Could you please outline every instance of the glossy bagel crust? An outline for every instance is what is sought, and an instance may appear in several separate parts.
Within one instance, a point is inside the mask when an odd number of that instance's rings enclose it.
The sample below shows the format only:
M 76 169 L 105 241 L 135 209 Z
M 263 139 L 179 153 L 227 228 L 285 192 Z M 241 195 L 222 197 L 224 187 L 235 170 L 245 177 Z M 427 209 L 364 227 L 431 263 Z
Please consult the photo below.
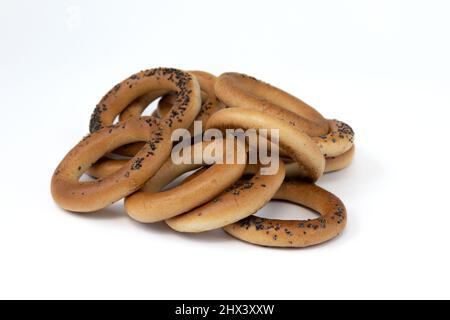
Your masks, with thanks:
M 279 129 L 279 138 L 280 148 L 288 152 L 290 156 L 298 165 L 298 169 L 301 176 L 311 181 L 316 181 L 323 175 L 325 168 L 325 160 L 319 147 L 308 135 L 298 128 L 289 123 L 269 115 L 263 112 L 244 108 L 227 108 L 219 111 L 212 115 L 207 124 L 207 129 L 211 128 L 215 128 L 223 130 L 230 128 L 253 129 L 267 129 L 269 134 L 271 129 Z
M 164 92 L 160 91 L 155 92 L 151 92 L 135 100 L 120 114 L 119 118 L 120 122 L 133 117 L 141 116 L 150 103 L 162 96 L 161 100 L 159 101 L 157 110 L 151 115 L 162 119 L 166 119 L 170 117 L 174 106 L 177 100 L 177 95 L 172 93 L 164 95 Z M 201 71 L 190 71 L 188 72 L 198 80 L 201 91 L 201 100 L 202 102 L 200 111 L 194 121 L 202 121 L 203 127 L 205 126 L 206 122 L 213 113 L 221 109 L 222 105 L 215 96 L 214 86 L 216 79 L 214 75 Z M 133 156 L 140 149 L 141 145 L 139 144 L 131 144 L 123 147 L 115 151 L 115 153 L 126 156 Z M 188 129 L 192 135 L 194 131 L 194 123 Z
M 57 168 L 52 178 L 51 189 L 55 202 L 64 209 L 76 212 L 93 212 L 104 208 L 136 191 L 157 172 L 169 156 L 171 151 L 170 130 L 158 119 L 147 117 L 134 118 L 122 123 L 101 129 L 89 135 L 70 151 Z M 139 141 L 145 142 L 143 147 L 134 158 L 128 161 L 113 173 L 101 179 L 89 182 L 79 182 L 81 176 L 97 161 L 103 156 L 124 144 L 133 143 Z
M 327 120 L 316 110 L 307 104 L 295 97 L 281 90 L 247 75 L 236 73 L 225 73 L 219 77 L 216 83 L 216 95 L 229 107 L 236 107 L 247 108 L 261 111 L 267 114 L 278 118 L 300 128 L 313 138 L 313 139 L 319 146 L 323 154 L 326 158 L 339 156 L 351 149 L 354 139 L 354 133 L 351 127 L 344 123 L 336 120 Z M 284 156 L 289 156 L 289 152 L 281 149 L 280 154 Z
M 198 164 L 175 164 L 169 159 L 152 179 L 147 182 L 141 190 L 143 191 L 156 192 L 184 173 L 200 168 L 204 165 Z M 94 178 L 102 178 L 115 172 L 128 162 L 128 160 L 113 160 L 106 158 L 102 158 L 89 169 L 88 174 Z M 355 153 L 355 145 L 353 145 L 351 149 L 339 156 L 326 158 L 326 165 L 324 173 L 329 173 L 345 169 L 350 165 L 353 160 Z M 286 163 L 286 177 L 298 177 L 301 173 L 298 169 L 298 165 L 294 162 Z M 245 171 L 245 175 L 254 175 L 258 170 L 259 166 L 247 164 Z
M 347 167 L 350 165 L 354 157 L 355 151 L 355 146 L 352 146 L 352 148 L 343 154 L 336 157 L 332 157 L 326 158 L 326 165 L 324 173 L 329 173 L 345 169 Z M 297 177 L 301 176 L 302 172 L 298 169 L 298 165 L 294 162 L 286 163 L 286 177 Z M 258 169 L 258 165 L 247 165 L 245 172 L 246 175 L 255 174 Z
M 238 239 L 257 245 L 272 247 L 284 247 L 301 248 L 319 244 L 332 239 L 341 234 L 346 225 L 347 219 L 347 215 L 345 207 L 341 200 L 327 191 L 313 184 L 297 180 L 286 180 L 273 198 L 275 200 L 284 200 L 307 207 L 319 213 L 322 217 L 312 220 L 282 220 L 268 219 L 252 216 L 233 224 L 226 226 L 224 229 L 227 233 Z
M 342 154 L 338 156 L 334 157 L 330 157 L 326 158 L 326 166 L 325 173 L 329 173 L 345 169 L 346 168 L 352 163 L 355 154 L 355 150 L 356 148 L 354 144 L 349 150 Z
M 180 70 L 168 68 L 158 68 L 139 72 L 135 74 L 118 84 L 106 94 L 96 107 L 91 117 L 90 128 L 91 133 L 100 130 L 105 127 L 111 125 L 114 121 L 126 108 L 140 97 L 154 92 L 160 96 L 171 93 L 176 94 L 177 98 L 174 104 L 165 124 L 172 130 L 180 128 L 188 128 L 197 116 L 200 111 L 201 105 L 200 87 L 195 77 L 188 73 Z
M 174 180 L 185 173 L 201 168 L 204 164 L 174 164 L 170 158 L 169 158 L 155 175 L 149 180 L 145 184 L 140 190 L 146 192 L 158 192 Z M 120 169 L 124 165 L 129 161 L 127 160 L 114 160 L 106 158 L 102 158 L 89 169 L 88 174 L 95 179 L 99 179 L 105 177 L 114 173 Z
M 235 160 L 233 164 L 215 164 L 202 172 L 197 176 L 181 185 L 165 191 L 159 192 L 154 192 L 141 190 L 130 196 L 125 199 L 125 207 L 129 216 L 135 220 L 144 223 L 152 223 L 165 220 L 184 213 L 204 204 L 213 199 L 242 177 L 247 163 L 237 164 Z M 162 176 L 166 175 L 173 176 L 168 170 L 174 167 L 169 164 L 164 167 L 164 172 Z M 160 181 L 151 181 L 146 184 L 146 190 L 150 189 L 154 183 L 158 183 L 159 188 L 161 184 Z M 211 143 L 203 142 L 201 145 L 202 151 Z M 192 170 L 192 165 L 184 165 L 185 170 Z M 176 174 L 184 173 L 177 170 Z M 191 152 L 196 148 L 193 145 Z M 224 149 L 224 155 L 228 151 Z M 167 162 L 173 162 L 171 158 Z M 212 163 L 208 159 L 207 163 Z
M 207 169 L 194 179 L 174 188 L 165 191 L 154 193 L 140 191 L 126 198 L 125 203 L 125 209 L 129 216 L 136 221 L 144 223 L 153 223 L 165 220 L 189 211 L 211 200 L 226 189 L 240 178 L 244 174 L 245 165 L 229 164 L 216 164 Z
M 202 105 L 201 110 L 197 117 L 194 121 L 201 121 L 204 129 L 208 120 L 214 113 L 223 108 L 223 106 L 217 98 L 215 94 L 215 84 L 217 78 L 213 75 L 206 72 L 200 71 L 188 71 L 196 77 L 200 85 L 202 93 Z M 175 102 L 175 95 L 167 95 L 162 98 L 158 104 L 157 113 L 158 117 L 164 118 L 169 115 L 172 107 Z M 189 129 L 192 135 L 194 131 L 194 127 L 193 124 Z
M 150 92 L 136 99 L 130 104 L 120 113 L 119 118 L 119 122 L 121 122 L 137 116 L 141 116 L 145 109 L 149 107 L 150 104 L 160 97 L 161 97 L 168 91 L 163 90 L 161 91 L 156 91 Z M 155 113 L 151 115 L 157 117 Z
M 300 128 L 310 136 L 321 136 L 329 133 L 329 125 L 326 119 L 316 110 L 299 99 L 279 89 L 268 84 L 246 75 L 238 73 L 224 73 L 217 79 L 215 87 L 217 97 L 228 107 L 235 107 L 246 108 L 260 111 L 277 118 L 288 122 Z
M 329 120 L 330 131 L 328 134 L 318 137 L 314 137 L 312 138 L 319 146 L 323 154 L 326 158 L 331 157 L 336 157 L 341 155 L 345 153 L 353 147 L 354 141 L 354 132 L 352 128 L 344 122 L 336 120 Z
M 230 224 L 234 223 L 251 215 L 260 209 L 270 201 L 281 185 L 285 177 L 285 169 L 284 164 L 281 160 L 278 174 L 263 176 L 259 172 L 249 180 L 241 180 L 230 187 L 213 200 L 191 211 L 167 220 L 166 223 L 173 229 L 179 232 L 190 233 L 196 233 L 208 231 L 221 228 Z

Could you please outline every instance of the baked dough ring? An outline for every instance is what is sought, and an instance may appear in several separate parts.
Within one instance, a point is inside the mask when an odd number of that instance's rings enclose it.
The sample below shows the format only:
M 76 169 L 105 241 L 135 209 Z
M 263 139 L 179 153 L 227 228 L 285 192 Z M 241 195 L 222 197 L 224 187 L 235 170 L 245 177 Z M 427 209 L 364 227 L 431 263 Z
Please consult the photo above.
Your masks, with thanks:
M 207 129 L 211 128 L 215 128 L 223 130 L 230 128 L 253 129 L 269 129 L 268 136 L 271 129 L 279 129 L 279 136 L 280 148 L 288 152 L 292 159 L 298 164 L 300 175 L 311 181 L 316 181 L 323 175 L 325 168 L 325 159 L 317 144 L 305 133 L 297 127 L 277 118 L 272 117 L 265 113 L 254 110 L 242 108 L 227 108 L 219 111 L 212 115 L 207 124 Z
M 121 112 L 119 116 L 119 122 L 127 120 L 131 118 L 141 116 L 145 110 L 153 102 L 160 97 L 164 96 L 166 90 L 161 91 L 156 91 L 150 92 L 136 99 Z M 156 111 L 151 115 L 154 117 L 158 117 Z
M 234 107 L 247 108 L 263 112 L 270 116 L 286 121 L 300 128 L 310 136 L 321 136 L 329 133 L 329 125 L 326 119 L 316 110 L 299 99 L 279 89 L 268 84 L 246 75 L 237 73 L 225 73 L 218 78 L 215 86 L 216 94 L 223 103 L 229 107 Z
M 156 174 L 149 180 L 145 184 L 140 190 L 146 192 L 158 192 L 178 177 L 187 172 L 195 170 L 203 167 L 203 164 L 174 164 L 171 159 L 168 159 Z M 114 173 L 120 169 L 124 165 L 129 161 L 127 160 L 114 160 L 106 158 L 102 158 L 88 170 L 88 174 L 92 177 L 98 179 L 105 177 Z
M 153 178 L 148 181 L 141 190 L 149 192 L 157 192 L 181 175 L 187 172 L 201 168 L 204 165 L 198 164 L 175 164 L 170 160 L 168 160 Z M 114 160 L 103 158 L 91 167 L 88 172 L 93 178 L 101 178 L 109 175 L 115 172 L 128 162 L 128 160 Z M 326 164 L 325 173 L 330 173 L 344 169 L 350 165 L 354 157 L 355 151 L 355 145 L 350 150 L 339 156 L 326 158 Z M 286 177 L 299 177 L 298 167 L 294 161 L 290 163 L 286 163 Z M 253 175 L 257 173 L 259 165 L 247 165 L 245 171 L 245 175 Z
M 155 118 L 145 117 L 141 118 L 134 118 L 122 123 L 109 127 L 104 128 L 83 139 L 77 146 L 72 149 L 60 164 L 53 175 L 51 186 L 52 195 L 56 203 L 64 209 L 76 212 L 93 212 L 104 208 L 136 191 L 159 170 L 170 154 L 172 146 L 170 138 L 170 130 Z M 118 170 L 102 179 L 90 182 L 80 182 L 79 180 L 83 173 L 87 171 L 91 165 L 97 161 L 105 154 L 114 150 L 122 145 L 139 141 L 147 142 L 139 153 Z
M 149 105 L 149 104 L 163 95 L 158 105 L 158 109 L 154 111 L 152 115 L 162 119 L 166 119 L 171 115 L 173 108 L 176 103 L 177 98 L 176 94 L 165 94 L 161 92 L 151 92 L 137 99 L 122 112 L 119 117 L 119 121 L 121 121 L 134 117 L 140 116 Z M 217 111 L 222 107 L 215 95 L 214 86 L 216 79 L 216 77 L 208 73 L 200 71 L 189 71 L 189 73 L 195 76 L 199 83 L 201 91 L 201 98 L 202 104 L 201 109 L 195 121 L 202 121 L 204 127 L 211 114 Z M 126 156 L 133 156 L 141 148 L 141 144 L 135 144 L 131 145 L 125 146 L 115 151 L 115 153 Z M 191 134 L 195 131 L 193 123 L 188 130 L 189 130 Z
M 135 117 L 139 117 L 148 106 L 154 101 L 166 93 L 165 89 L 164 91 L 157 91 L 151 92 L 134 100 L 119 116 L 119 123 Z M 133 157 L 142 147 L 144 143 L 136 143 L 123 146 L 114 151 L 113 154 L 123 156 L 129 157 Z M 156 114 L 156 112 L 153 112 L 152 117 L 160 118 Z
M 332 157 L 326 158 L 326 164 L 325 173 L 330 173 L 336 171 L 342 170 L 350 165 L 353 159 L 355 152 L 355 148 L 353 145 L 352 148 L 344 153 L 336 157 Z M 295 162 L 293 162 L 286 164 L 286 177 L 298 177 L 302 175 L 302 171 L 298 169 L 298 167 Z
M 213 75 L 206 72 L 200 71 L 191 71 L 189 72 L 196 76 L 196 77 L 199 82 L 202 93 L 202 108 L 195 121 L 201 121 L 204 129 L 208 120 L 211 116 L 213 114 L 224 107 L 217 98 L 215 94 L 215 83 L 217 78 Z M 172 95 L 165 95 L 160 101 L 158 105 L 157 113 L 161 118 L 165 118 L 169 114 L 172 107 L 175 101 L 175 97 Z M 194 132 L 194 126 L 192 125 L 189 130 L 192 135 Z
M 170 182 L 168 178 L 164 179 L 163 176 L 176 177 L 168 171 L 174 167 L 172 159 L 168 159 L 163 173 L 153 181 L 148 182 L 146 190 L 152 189 L 157 191 L 156 192 L 140 191 L 130 196 L 125 199 L 125 207 L 127 212 L 130 217 L 139 222 L 146 223 L 152 223 L 165 220 L 189 211 L 212 200 L 231 185 L 241 178 L 245 170 L 246 163 L 238 164 L 236 160 L 231 164 L 215 164 L 191 180 L 182 185 L 163 192 L 157 192 L 162 187 L 162 182 Z M 184 165 L 185 171 L 191 171 L 194 167 L 191 165 Z M 201 143 L 203 151 L 210 143 Z M 208 159 L 202 159 L 208 163 L 213 162 Z M 193 146 L 190 152 L 194 152 L 196 146 Z M 224 143 L 224 156 L 227 151 Z M 176 174 L 184 173 L 177 170 Z
M 342 154 L 338 156 L 334 157 L 330 157 L 326 158 L 326 166 L 325 173 L 329 173 L 337 171 L 344 169 L 349 166 L 352 162 L 355 154 L 355 145 L 353 145 L 349 150 Z M 296 170 L 296 166 L 290 166 L 295 170 Z M 290 173 L 292 172 L 289 172 L 289 176 L 293 176 L 295 175 Z M 295 174 L 296 177 L 299 174 Z M 287 167 L 289 167 L 288 164 Z
M 355 146 L 352 146 L 352 148 L 343 154 L 339 156 L 326 158 L 326 165 L 324 173 L 329 173 L 337 171 L 344 169 L 350 165 L 354 157 L 355 151 Z M 294 162 L 286 163 L 286 177 L 297 177 L 301 175 L 301 171 L 298 170 L 298 165 Z M 255 174 L 258 169 L 258 165 L 247 165 L 245 173 L 246 175 Z M 108 163 L 103 166 L 108 166 Z
M 184 173 L 197 169 L 204 165 L 198 164 L 175 164 L 170 160 L 168 160 L 153 178 L 147 182 L 141 190 L 151 192 L 156 192 Z M 88 174 L 94 178 L 100 178 L 105 177 L 115 172 L 128 162 L 128 160 L 113 160 L 105 158 L 102 158 L 89 169 Z M 338 171 L 344 169 L 350 165 L 354 157 L 355 151 L 355 146 L 353 145 L 351 149 L 339 156 L 326 158 L 326 165 L 324 173 L 328 173 Z M 296 162 L 292 162 L 290 163 L 286 163 L 286 177 L 296 177 L 300 174 Z M 259 165 L 247 165 L 245 171 L 245 175 L 254 175 L 258 170 Z
M 306 247 L 319 244 L 325 242 L 334 238 L 340 234 L 346 226 L 347 216 L 345 207 L 341 200 L 327 191 L 315 185 L 296 180 L 285 181 L 273 199 L 279 200 L 283 200 L 305 206 L 321 214 L 321 217 L 317 219 L 304 221 L 298 220 L 278 220 L 261 218 L 253 216 L 233 224 L 226 226 L 224 229 L 227 233 L 238 239 L 257 245 L 273 247 Z
M 199 83 L 201 91 L 201 98 L 202 104 L 201 109 L 196 118 L 195 121 L 202 121 L 203 125 L 204 126 L 211 115 L 220 109 L 221 105 L 216 96 L 214 86 L 217 78 L 213 75 L 202 71 L 189 71 L 189 73 L 195 76 Z M 120 116 L 120 120 L 124 120 L 133 117 L 140 116 L 151 102 L 152 102 L 162 94 L 156 96 L 147 94 L 136 101 L 123 111 Z M 158 104 L 158 108 L 153 115 L 158 117 L 164 119 L 170 115 L 177 98 L 175 94 L 164 95 Z M 193 124 L 189 129 L 192 134 L 194 131 Z
M 344 122 L 336 120 L 329 120 L 330 131 L 328 134 L 318 137 L 314 137 L 312 138 L 319 146 L 323 154 L 326 158 L 331 157 L 336 157 L 341 155 L 345 153 L 351 149 L 354 143 L 354 132 L 352 128 Z
M 249 216 L 263 207 L 273 196 L 282 184 L 285 177 L 285 169 L 284 164 L 281 160 L 279 170 L 276 175 L 267 175 L 263 176 L 259 172 L 248 181 L 239 181 L 225 191 L 212 201 L 189 212 L 167 220 L 166 223 L 173 229 L 179 232 L 192 233 L 196 233 L 208 231 L 221 228 L 225 226 L 236 222 L 244 218 Z
M 247 75 L 236 73 L 225 73 L 218 78 L 215 88 L 217 96 L 229 107 L 237 107 L 248 108 L 261 111 L 300 127 L 318 143 L 325 157 L 336 157 L 346 152 L 352 147 L 354 138 L 354 133 L 350 126 L 342 122 L 335 120 L 327 120 L 316 110 L 307 104 L 295 97 L 281 90 Z M 281 148 L 280 154 L 287 156 L 290 154 Z
M 138 98 L 156 91 L 159 96 L 171 93 L 177 94 L 177 98 L 174 104 L 165 124 L 172 130 L 190 127 L 192 123 L 200 111 L 201 103 L 200 87 L 195 77 L 190 74 L 180 70 L 167 68 L 157 68 L 139 72 L 125 80 L 117 85 L 107 93 L 96 107 L 91 117 L 90 128 L 91 133 L 99 130 L 113 123 L 117 116 Z

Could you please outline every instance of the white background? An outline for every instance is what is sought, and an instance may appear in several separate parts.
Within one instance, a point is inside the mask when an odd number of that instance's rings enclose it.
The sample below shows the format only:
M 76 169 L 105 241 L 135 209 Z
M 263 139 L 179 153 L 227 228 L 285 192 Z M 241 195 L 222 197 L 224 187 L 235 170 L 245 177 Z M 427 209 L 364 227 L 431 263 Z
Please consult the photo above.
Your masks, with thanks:
M 5 1 L 0 2 L 0 51 L 1 145 L 0 298 L 213 298 L 277 299 L 350 298 L 450 298 L 450 216 L 448 191 L 450 80 L 450 6 L 448 1 L 233 1 L 56 1 Z M 245 72 L 285 89 L 311 104 L 328 117 L 344 120 L 353 126 L 357 134 L 357 155 L 353 165 L 342 172 L 326 175 L 319 184 L 341 197 L 349 211 L 349 225 L 342 236 L 327 244 L 303 250 L 266 249 L 241 243 L 220 231 L 191 236 L 173 233 L 165 224 L 141 225 L 130 220 L 120 204 L 95 214 L 79 215 L 64 212 L 53 203 L 49 188 L 52 172 L 63 157 L 87 132 L 90 115 L 96 103 L 113 85 L 139 70 L 159 66 L 206 70 L 217 75 L 227 71 Z M 270 204 L 263 214 L 275 217 L 304 217 L 306 211 L 291 205 Z

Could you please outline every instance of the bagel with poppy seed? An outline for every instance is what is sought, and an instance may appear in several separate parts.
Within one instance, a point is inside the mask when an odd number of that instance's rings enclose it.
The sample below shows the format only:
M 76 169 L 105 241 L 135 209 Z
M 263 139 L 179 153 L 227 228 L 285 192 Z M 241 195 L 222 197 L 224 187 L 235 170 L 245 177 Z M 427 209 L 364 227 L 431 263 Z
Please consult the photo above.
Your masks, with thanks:
M 268 219 L 252 216 L 233 224 L 228 225 L 224 229 L 227 233 L 234 237 L 243 241 L 258 245 L 270 247 L 282 247 L 301 248 L 316 245 L 330 240 L 341 234 L 345 227 L 347 222 L 347 214 L 345 206 L 339 198 L 325 190 L 313 184 L 298 180 L 286 180 L 272 199 L 286 201 L 307 207 L 317 212 L 321 215 L 319 218 L 311 220 L 282 220 Z
M 93 212 L 104 208 L 133 193 L 143 186 L 151 177 L 155 175 L 170 155 L 172 144 L 170 138 L 170 129 L 159 120 L 148 117 L 133 118 L 125 122 L 101 129 L 91 134 L 85 138 L 71 150 L 58 166 L 52 178 L 51 187 L 52 195 L 55 201 L 61 208 L 75 212 Z M 143 148 L 131 159 L 115 172 L 101 179 L 87 182 L 80 182 L 81 177 L 90 167 L 94 163 L 108 153 L 123 145 L 140 141 L 145 143 Z

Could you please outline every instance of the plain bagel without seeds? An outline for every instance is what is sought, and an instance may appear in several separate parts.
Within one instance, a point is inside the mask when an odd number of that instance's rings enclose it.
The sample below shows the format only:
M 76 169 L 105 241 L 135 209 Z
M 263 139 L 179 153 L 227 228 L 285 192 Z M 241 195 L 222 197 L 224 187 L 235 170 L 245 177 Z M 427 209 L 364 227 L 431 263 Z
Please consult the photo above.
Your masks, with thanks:
M 326 119 L 315 109 L 299 99 L 282 90 L 249 76 L 238 73 L 224 73 L 217 79 L 215 87 L 217 97 L 228 107 L 239 108 L 246 108 L 263 112 L 270 116 L 280 119 L 300 128 L 310 136 L 321 136 L 329 133 L 329 125 Z
M 234 162 L 230 164 L 213 164 L 215 158 L 203 159 L 203 165 L 212 165 L 197 176 L 181 185 L 165 191 L 156 192 L 141 190 L 131 195 L 125 199 L 125 208 L 129 216 L 135 220 L 144 223 L 151 223 L 166 220 L 194 209 L 212 200 L 242 177 L 246 166 L 246 162 L 239 163 L 234 156 Z M 224 157 L 221 159 L 227 159 L 227 152 L 232 156 L 237 154 L 237 145 L 236 143 L 233 150 L 227 150 L 225 141 L 215 141 L 223 145 L 222 146 Z M 160 187 L 160 183 L 150 180 L 146 185 L 146 189 L 156 189 Z M 214 143 L 201 142 L 199 146 L 203 152 Z M 170 172 L 166 172 L 168 168 L 174 168 L 170 165 L 165 165 L 162 176 L 175 176 Z M 196 145 L 190 147 L 191 154 L 195 152 Z M 192 169 L 191 165 L 183 165 L 188 170 Z M 176 174 L 184 173 L 177 170 Z M 171 158 L 167 161 L 173 163 Z M 245 151 L 245 146 L 242 146 L 243 150 Z M 159 185 L 153 186 L 155 182 Z
M 260 209 L 270 201 L 281 185 L 285 177 L 285 168 L 284 164 L 281 160 L 278 172 L 274 175 L 261 175 L 260 171 L 249 180 L 241 180 L 230 187 L 213 200 L 191 211 L 167 220 L 166 223 L 173 229 L 179 232 L 190 233 L 198 233 L 218 229 L 228 225 L 234 223 L 251 215 Z
M 339 156 L 326 158 L 326 165 L 324 173 L 329 173 L 345 169 L 347 167 L 351 164 L 355 153 L 355 145 L 350 150 Z M 285 163 L 286 169 L 286 178 L 298 177 L 301 175 L 301 171 L 299 171 L 298 166 L 295 162 Z M 245 172 L 245 175 L 255 174 L 258 169 L 258 165 L 247 165 Z

